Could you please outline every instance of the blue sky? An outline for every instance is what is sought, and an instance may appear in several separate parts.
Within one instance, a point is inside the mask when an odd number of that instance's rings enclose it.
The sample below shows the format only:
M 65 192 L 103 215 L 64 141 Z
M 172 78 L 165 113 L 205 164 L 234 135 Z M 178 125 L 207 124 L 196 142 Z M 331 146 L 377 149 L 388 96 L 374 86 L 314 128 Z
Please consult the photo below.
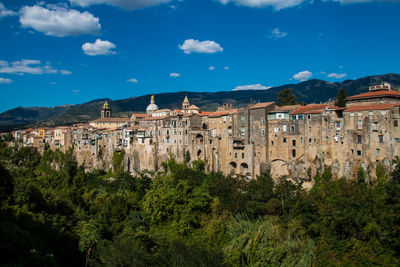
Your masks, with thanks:
M 0 92 L 0 112 L 19 106 L 50 106 L 81 103 L 99 98 L 118 99 L 153 93 L 183 91 L 225 91 L 248 88 L 259 89 L 316 78 L 331 81 L 360 78 L 368 75 L 400 72 L 400 54 L 398 49 L 400 42 L 400 1 L 344 0 L 161 0 L 96 0 L 30 1 L 0 0 Z

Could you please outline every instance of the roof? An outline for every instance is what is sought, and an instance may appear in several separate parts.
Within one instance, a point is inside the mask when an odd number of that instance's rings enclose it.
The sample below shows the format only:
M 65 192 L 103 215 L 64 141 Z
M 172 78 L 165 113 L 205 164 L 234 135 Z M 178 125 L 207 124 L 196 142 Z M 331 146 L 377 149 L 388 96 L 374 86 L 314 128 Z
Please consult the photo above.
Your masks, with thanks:
M 347 108 L 345 107 L 331 106 L 327 106 L 326 109 L 331 110 L 344 110 Z
M 149 121 L 160 120 L 170 117 L 168 116 L 162 116 L 158 117 L 147 117 L 140 120 L 141 121 Z
M 172 110 L 168 109 L 162 109 L 158 110 L 152 113 L 159 113 L 169 111 L 167 112 L 172 112 Z
M 231 110 L 217 111 L 209 114 L 209 117 L 217 117 L 231 114 L 237 111 L 239 109 L 233 109 Z
M 250 107 L 250 109 L 264 108 L 269 106 L 275 104 L 274 102 L 265 102 L 261 103 L 258 103 Z
M 375 104 L 371 105 L 368 105 L 352 106 L 346 109 L 345 112 L 363 111 L 378 110 L 385 110 L 389 109 L 393 107 L 400 107 L 400 104 Z
M 99 118 L 93 121 L 91 122 L 102 123 L 123 123 L 129 121 L 129 118 Z
M 197 115 L 204 116 L 208 116 L 212 113 L 210 112 L 204 111 L 202 112 L 201 112 Z
M 276 106 L 274 110 L 268 112 L 268 113 L 285 112 L 289 112 L 294 110 L 299 107 L 301 106 L 299 105 L 289 105 L 287 106 Z
M 345 100 L 367 99 L 369 98 L 386 97 L 399 97 L 400 99 L 400 92 L 393 90 L 387 91 L 389 90 L 379 90 L 377 91 L 372 91 L 356 95 L 345 98 L 347 99 Z
M 324 109 L 329 105 L 327 104 L 311 104 L 304 106 L 300 106 L 296 109 L 290 113 L 291 115 L 304 114 L 315 114 L 322 113 Z
M 200 108 L 194 105 L 191 105 L 191 107 L 190 105 L 188 109 L 195 109 L 200 110 Z
M 145 117 L 148 115 L 144 113 L 134 113 L 130 116 L 141 117 Z

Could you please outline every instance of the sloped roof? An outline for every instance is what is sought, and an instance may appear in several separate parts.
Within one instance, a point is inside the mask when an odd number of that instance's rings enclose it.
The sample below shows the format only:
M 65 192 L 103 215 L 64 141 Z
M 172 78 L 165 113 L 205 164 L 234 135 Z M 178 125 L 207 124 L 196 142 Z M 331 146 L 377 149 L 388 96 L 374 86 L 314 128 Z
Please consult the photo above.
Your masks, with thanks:
M 91 122 L 102 123 L 123 123 L 129 121 L 129 118 L 99 118 L 93 121 Z
M 264 108 L 269 106 L 275 104 L 274 102 L 265 102 L 261 103 L 258 103 L 250 107 L 250 109 Z
M 326 104 L 310 104 L 308 105 L 299 107 L 290 113 L 291 115 L 304 114 L 313 114 L 322 113 L 324 109 L 328 106 L 330 105 Z
M 299 105 L 289 105 L 287 106 L 277 106 L 271 111 L 269 111 L 269 113 L 284 112 L 289 112 L 296 109 L 297 108 L 301 106 Z
M 209 117 L 216 117 L 232 114 L 238 110 L 239 109 L 233 109 L 231 110 L 217 111 L 210 114 L 209 113 Z
M 367 99 L 369 98 L 386 97 L 400 97 L 400 92 L 393 90 L 387 91 L 389 90 L 379 90 L 377 91 L 372 91 L 356 95 L 345 98 L 347 99 L 345 100 Z
M 393 107 L 400 107 L 400 104 L 374 104 L 372 105 L 368 105 L 352 106 L 346 109 L 345 112 L 366 111 L 375 110 L 387 110 Z

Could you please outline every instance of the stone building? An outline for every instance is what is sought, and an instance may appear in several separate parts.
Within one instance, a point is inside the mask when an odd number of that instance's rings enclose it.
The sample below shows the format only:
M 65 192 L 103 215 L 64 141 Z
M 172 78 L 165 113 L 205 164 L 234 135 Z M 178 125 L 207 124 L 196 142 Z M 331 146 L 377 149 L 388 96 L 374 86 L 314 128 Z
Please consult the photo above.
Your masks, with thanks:
M 100 118 L 87 125 L 81 125 L 51 129 L 30 129 L 13 133 L 26 145 L 41 147 L 46 143 L 50 143 L 51 148 L 66 151 L 69 147 L 73 148 L 79 163 L 84 165 L 86 169 L 97 168 L 111 168 L 113 152 L 125 150 L 125 169 L 133 173 L 145 170 L 157 170 L 172 156 L 179 162 L 184 162 L 189 158 L 188 166 L 197 159 L 203 160 L 207 171 L 220 171 L 226 174 L 235 173 L 254 178 L 270 168 L 274 177 L 286 175 L 308 182 L 317 172 L 322 172 L 325 165 L 331 166 L 334 177 L 355 177 L 360 166 L 368 170 L 380 164 L 391 168 L 391 159 L 400 153 L 400 93 L 392 88 L 388 83 L 371 86 L 368 92 L 346 98 L 347 107 L 336 107 L 329 103 L 322 104 L 296 105 L 279 107 L 274 102 L 258 103 L 245 108 L 234 109 L 231 104 L 224 104 L 214 112 L 205 112 L 190 103 L 186 96 L 183 101 L 181 110 L 159 109 L 153 95 L 145 113 L 134 113 L 128 118 L 114 118 L 110 107 L 106 101 L 101 111 Z

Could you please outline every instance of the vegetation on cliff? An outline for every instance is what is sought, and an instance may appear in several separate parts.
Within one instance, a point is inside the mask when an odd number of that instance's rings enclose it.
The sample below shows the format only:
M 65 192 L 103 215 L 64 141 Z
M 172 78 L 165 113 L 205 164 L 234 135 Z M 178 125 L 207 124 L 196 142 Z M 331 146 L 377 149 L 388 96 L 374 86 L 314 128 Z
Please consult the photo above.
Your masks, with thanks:
M 121 170 L 121 155 L 115 155 L 114 170 L 111 174 L 99 169 L 86 174 L 78 165 L 71 151 L 64 153 L 47 150 L 42 156 L 33 148 L 11 147 L 0 141 L 0 244 L 1 264 L 15 266 L 153 266 L 358 266 L 368 265 L 398 266 L 400 257 L 400 164 L 391 175 L 379 167 L 376 180 L 364 179 L 368 174 L 360 172 L 359 180 L 333 179 L 329 168 L 322 174 L 315 177 L 315 186 L 309 191 L 303 190 L 301 186 L 284 177 L 275 183 L 268 172 L 255 180 L 249 181 L 239 176 L 226 176 L 220 173 L 206 173 L 202 162 L 195 162 L 193 169 L 170 159 L 159 172 L 147 172 L 134 177 Z

